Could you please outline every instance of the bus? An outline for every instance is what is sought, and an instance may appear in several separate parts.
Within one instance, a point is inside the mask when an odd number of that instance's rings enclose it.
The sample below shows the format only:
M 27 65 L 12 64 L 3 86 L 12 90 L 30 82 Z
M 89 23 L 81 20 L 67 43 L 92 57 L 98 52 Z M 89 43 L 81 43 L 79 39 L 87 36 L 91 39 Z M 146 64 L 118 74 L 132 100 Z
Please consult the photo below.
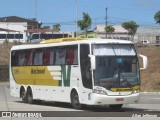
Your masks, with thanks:
M 1 32 L 0 35 L 0 43 L 2 43 L 6 40 L 8 40 L 10 42 L 16 42 L 14 41 L 25 43 L 26 41 L 26 34 L 18 32 Z
M 28 42 L 34 43 L 38 42 L 38 43 L 42 41 L 43 40 L 53 39 L 64 38 L 72 38 L 74 35 L 74 33 L 69 32 L 71 33 L 67 32 L 69 33 L 65 32 L 64 33 L 62 32 L 46 32 L 44 33 L 32 33 L 30 37 L 30 41 Z
M 61 39 L 54 39 L 43 41 L 39 44 L 12 46 L 10 54 L 10 90 L 12 96 L 22 98 L 23 102 L 28 103 L 32 103 L 43 100 L 46 101 L 54 101 L 70 103 L 74 108 L 79 109 L 84 105 L 108 105 L 112 109 L 121 109 L 124 104 L 138 103 L 140 96 L 140 69 L 142 70 L 147 68 L 147 56 L 137 54 L 134 45 L 131 41 L 120 40 L 110 39 L 103 39 L 97 38 L 93 39 L 71 38 L 63 38 Z M 138 56 L 140 56 L 143 64 L 141 69 L 139 65 Z

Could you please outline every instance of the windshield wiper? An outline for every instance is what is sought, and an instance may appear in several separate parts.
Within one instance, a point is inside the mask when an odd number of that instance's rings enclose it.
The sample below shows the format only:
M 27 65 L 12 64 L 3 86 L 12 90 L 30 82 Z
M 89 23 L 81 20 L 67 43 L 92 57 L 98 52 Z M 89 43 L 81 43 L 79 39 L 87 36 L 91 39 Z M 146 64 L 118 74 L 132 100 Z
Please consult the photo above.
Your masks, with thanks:
M 124 76 L 122 72 L 119 74 L 119 79 L 120 83 L 123 82 L 122 83 L 126 82 L 126 85 L 130 87 L 132 87 L 132 86 L 125 76 Z M 122 78 L 123 81 L 122 82 L 121 80 L 121 76 Z

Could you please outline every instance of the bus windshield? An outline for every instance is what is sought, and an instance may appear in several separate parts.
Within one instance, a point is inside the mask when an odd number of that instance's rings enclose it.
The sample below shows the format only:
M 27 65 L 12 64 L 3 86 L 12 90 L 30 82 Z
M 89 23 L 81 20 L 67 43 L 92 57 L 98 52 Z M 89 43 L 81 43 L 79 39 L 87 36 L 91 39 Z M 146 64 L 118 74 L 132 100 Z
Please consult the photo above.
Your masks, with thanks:
M 112 88 L 121 88 L 119 87 L 125 88 L 129 88 L 140 84 L 139 78 L 139 74 L 138 59 L 137 59 L 135 50 L 133 45 L 93 45 L 92 48 L 93 55 L 97 56 L 96 57 L 96 68 L 93 72 L 94 80 L 95 81 L 94 85 L 103 87 L 109 90 Z

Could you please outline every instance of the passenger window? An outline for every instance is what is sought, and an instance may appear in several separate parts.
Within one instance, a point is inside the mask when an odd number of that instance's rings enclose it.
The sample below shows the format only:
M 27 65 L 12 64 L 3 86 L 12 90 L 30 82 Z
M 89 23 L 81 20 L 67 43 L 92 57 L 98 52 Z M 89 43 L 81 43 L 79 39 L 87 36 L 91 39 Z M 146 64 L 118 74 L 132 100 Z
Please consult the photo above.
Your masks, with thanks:
M 66 60 L 66 64 L 70 65 L 74 65 L 78 64 L 78 46 L 71 46 L 67 48 L 67 55 Z
M 53 49 L 51 49 L 50 54 L 50 65 L 55 65 L 56 53 L 57 52 Z
M 14 66 L 18 66 L 19 54 L 18 53 L 20 52 L 16 51 L 12 51 L 11 56 L 11 63 L 12 61 L 11 65 Z
M 78 45 L 74 50 L 74 64 L 73 62 L 74 65 L 78 64 Z
M 30 50 L 29 50 L 25 52 L 25 57 L 26 61 L 25 59 L 25 65 L 31 65 L 32 61 L 32 55 Z
M 49 49 L 45 50 L 44 49 L 43 56 L 43 65 L 49 65 L 50 63 L 50 53 Z
M 24 51 L 23 51 L 19 52 L 19 54 L 18 65 L 21 66 L 25 65 L 25 55 Z
M 65 65 L 66 61 L 65 63 L 66 59 L 66 49 L 64 48 L 58 48 L 56 51 L 56 56 L 55 65 Z
M 42 62 L 43 54 L 41 50 L 37 50 L 34 52 L 34 56 L 33 59 L 34 57 L 33 61 L 33 65 L 42 65 L 43 61 Z
M 74 61 L 74 49 L 73 48 L 69 48 L 67 51 L 67 55 L 66 64 L 72 65 Z

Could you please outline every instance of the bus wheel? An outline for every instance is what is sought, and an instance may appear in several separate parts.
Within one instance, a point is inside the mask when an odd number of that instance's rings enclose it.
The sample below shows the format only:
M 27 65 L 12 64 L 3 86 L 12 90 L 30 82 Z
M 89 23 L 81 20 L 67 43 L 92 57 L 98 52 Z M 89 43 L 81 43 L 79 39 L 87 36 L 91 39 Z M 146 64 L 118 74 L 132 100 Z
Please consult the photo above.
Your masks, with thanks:
M 77 109 L 81 109 L 82 106 L 79 101 L 79 97 L 77 93 L 78 92 L 73 91 L 75 92 L 72 92 L 71 97 L 71 103 L 73 108 Z
M 27 100 L 29 104 L 32 104 L 33 102 L 33 97 L 31 89 L 28 89 L 27 92 Z
M 27 95 L 25 90 L 22 90 L 21 94 L 22 100 L 24 103 L 27 103 Z
M 113 110 L 120 110 L 122 108 L 123 104 L 118 104 L 116 105 L 109 105 L 109 107 Z

